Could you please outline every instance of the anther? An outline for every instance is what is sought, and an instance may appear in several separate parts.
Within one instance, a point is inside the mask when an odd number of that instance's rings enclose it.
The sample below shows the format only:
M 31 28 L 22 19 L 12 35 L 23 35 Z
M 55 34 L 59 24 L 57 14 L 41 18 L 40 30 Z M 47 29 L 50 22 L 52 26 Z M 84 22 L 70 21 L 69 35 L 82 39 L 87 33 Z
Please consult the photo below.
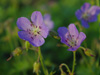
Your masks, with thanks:
M 30 38 L 33 39 L 33 37 Z
M 41 26 L 39 26 L 39 29 L 41 29 Z
M 30 24 L 31 26 L 32 28 L 32 24 Z

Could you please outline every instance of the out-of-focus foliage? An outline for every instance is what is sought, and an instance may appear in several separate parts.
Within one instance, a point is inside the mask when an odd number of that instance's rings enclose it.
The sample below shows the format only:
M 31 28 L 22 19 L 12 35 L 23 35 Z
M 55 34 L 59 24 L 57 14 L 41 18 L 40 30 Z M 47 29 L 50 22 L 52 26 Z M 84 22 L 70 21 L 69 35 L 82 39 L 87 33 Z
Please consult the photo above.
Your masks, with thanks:
M 81 7 L 85 2 L 88 2 L 94 5 L 96 4 L 96 0 L 0 0 L 0 75 L 33 75 L 33 64 L 36 60 L 37 62 L 38 54 L 36 51 L 29 49 L 27 52 L 25 49 L 25 41 L 19 38 L 17 32 L 19 31 L 16 24 L 17 18 L 22 17 L 26 17 L 30 19 L 30 17 L 33 11 L 40 11 L 43 15 L 47 13 L 51 14 L 51 17 L 54 22 L 54 31 L 57 31 L 58 27 L 62 26 L 66 26 L 66 27 L 71 23 L 75 23 L 79 31 L 83 31 L 87 36 L 86 40 L 82 43 L 82 47 L 83 46 L 86 48 L 88 48 L 94 51 L 96 56 L 94 57 L 90 57 L 86 56 L 82 50 L 80 49 L 77 51 L 76 56 L 77 65 L 76 63 L 75 75 L 100 75 L 100 60 L 99 62 L 100 56 L 100 40 L 99 35 L 100 37 L 99 29 L 100 31 L 99 21 L 91 23 L 90 24 L 90 28 L 86 29 L 84 28 L 80 25 L 80 21 L 78 21 L 75 15 L 75 11 Z M 68 51 L 67 52 L 67 47 L 65 46 L 60 45 L 60 40 L 52 38 L 53 37 L 49 36 L 47 37 L 49 38 L 45 39 L 45 43 L 42 47 L 41 45 L 42 54 L 44 59 L 44 62 L 48 70 L 52 73 L 54 72 L 54 75 L 60 75 L 59 65 L 62 63 L 64 63 L 68 64 L 70 69 L 72 68 L 72 60 L 73 62 L 72 52 Z M 23 48 L 22 49 L 22 53 L 18 56 L 13 56 L 11 60 L 7 61 L 6 61 L 10 56 L 15 49 L 19 47 Z M 43 75 L 42 69 L 40 67 L 40 71 L 41 75 Z M 65 73 L 67 73 L 65 68 L 63 68 Z

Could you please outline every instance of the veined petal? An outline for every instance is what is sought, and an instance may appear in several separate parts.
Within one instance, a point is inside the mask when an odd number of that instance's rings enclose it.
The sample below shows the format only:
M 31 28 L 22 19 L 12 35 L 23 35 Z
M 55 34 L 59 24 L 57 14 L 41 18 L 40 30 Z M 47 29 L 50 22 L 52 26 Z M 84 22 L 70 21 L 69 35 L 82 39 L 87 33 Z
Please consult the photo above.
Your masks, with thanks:
M 88 19 L 89 22 L 93 22 L 97 21 L 97 15 L 92 15 L 94 16 L 90 15 L 92 16 Z
M 44 39 L 41 35 L 34 36 L 34 39 L 31 41 L 29 41 L 33 46 L 38 47 L 44 44 L 45 40 Z
M 50 20 L 51 18 L 50 14 L 45 14 L 43 19 L 46 20 Z
M 82 12 L 85 12 L 92 6 L 88 3 L 84 3 L 82 7 L 81 8 Z
M 50 31 L 54 26 L 54 25 L 53 21 L 49 20 L 44 20 L 45 25 L 49 28 Z
M 83 41 L 85 40 L 86 36 L 83 32 L 80 32 L 77 42 L 77 46 L 78 44 L 80 46 Z
M 48 28 L 45 24 L 39 27 L 42 27 L 40 28 L 40 32 L 41 36 L 43 36 L 45 39 L 48 35 L 49 33 L 49 29 Z
M 76 16 L 79 21 L 82 17 L 82 11 L 81 10 L 77 10 L 75 13 Z
M 43 19 L 45 24 L 49 29 L 50 30 L 53 28 L 54 24 L 52 20 L 51 21 L 51 17 L 50 14 L 45 14 Z
M 28 19 L 24 17 L 20 17 L 19 19 L 18 17 L 17 24 L 18 28 L 22 30 L 26 30 L 25 31 L 28 29 L 31 29 L 31 23 Z
M 40 35 L 35 36 L 28 33 L 29 32 L 23 31 L 19 31 L 18 34 L 21 39 L 29 41 L 32 45 L 38 47 L 44 44 L 45 41 L 44 40 L 42 36 Z
M 24 40 L 30 41 L 34 40 L 32 39 L 33 37 L 34 36 L 30 34 L 26 31 L 19 31 L 18 34 L 20 38 Z
M 77 29 L 75 25 L 74 24 L 70 24 L 68 28 L 68 30 L 71 36 L 74 40 L 76 40 L 79 34 Z
M 36 11 L 32 13 L 31 19 L 34 25 L 39 26 L 41 26 L 43 23 L 43 19 L 42 14 L 38 11 Z
M 84 26 L 85 28 L 89 28 L 88 22 L 83 19 L 81 20 L 82 26 Z
M 69 40 L 68 42 L 66 38 L 68 37 L 59 37 L 61 38 L 61 42 L 65 44 L 70 47 Z M 68 33 L 67 31 L 66 35 Z
M 65 37 L 67 32 L 68 32 L 68 29 L 65 27 L 59 27 L 58 32 L 59 36 L 61 37 Z
M 100 7 L 96 6 L 92 6 L 88 11 L 89 14 L 94 15 L 98 15 L 100 12 Z
M 74 46 L 76 47 L 71 47 L 67 50 L 69 51 L 73 51 L 77 50 L 80 46 Z
M 58 32 L 59 35 L 61 39 L 61 42 L 67 45 L 68 47 L 69 45 L 69 43 L 65 40 L 68 38 L 69 32 L 68 34 L 68 29 L 65 27 L 59 27 Z

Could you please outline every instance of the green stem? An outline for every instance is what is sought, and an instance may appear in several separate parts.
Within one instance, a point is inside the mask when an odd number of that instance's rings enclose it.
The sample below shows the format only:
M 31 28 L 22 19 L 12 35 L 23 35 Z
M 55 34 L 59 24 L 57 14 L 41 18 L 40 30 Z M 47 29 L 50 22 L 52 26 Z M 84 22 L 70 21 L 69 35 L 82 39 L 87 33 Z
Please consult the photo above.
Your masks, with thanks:
M 44 74 L 47 75 L 46 72 L 46 70 L 44 66 L 43 59 L 41 52 L 41 50 L 39 46 L 38 48 L 38 52 L 40 59 L 41 64 Z
M 83 59 L 84 59 L 85 63 L 88 67 L 91 73 L 94 75 L 94 73 L 93 72 L 90 64 L 83 53 L 82 50 L 79 50 L 80 54 L 81 54 Z M 83 49 L 85 52 L 85 48 L 81 46 L 80 49 Z
M 39 72 L 37 72 L 36 75 L 39 75 Z
M 99 4 L 99 0 L 96 0 L 97 7 L 98 6 L 100 6 Z M 100 22 L 100 13 L 98 16 L 98 22 Z M 100 25 L 99 27 L 99 41 L 100 39 Z M 100 49 L 99 52 L 100 54 Z M 100 58 L 100 55 L 99 56 Z M 98 58 L 98 60 L 99 60 L 99 59 Z
M 96 0 L 96 5 L 99 6 L 100 6 L 99 4 L 99 0 Z M 100 15 L 98 15 L 98 22 L 100 22 Z M 100 38 L 100 25 L 99 27 L 99 40 Z
M 73 62 L 72 73 L 73 75 L 75 67 L 76 63 L 75 64 L 76 58 L 76 51 L 73 51 Z
M 60 70 L 63 71 L 62 68 L 62 66 L 65 66 L 68 71 L 69 75 L 71 72 L 69 68 L 66 64 L 62 63 L 60 66 Z
M 98 7 L 99 5 L 99 0 L 96 0 L 96 3 Z

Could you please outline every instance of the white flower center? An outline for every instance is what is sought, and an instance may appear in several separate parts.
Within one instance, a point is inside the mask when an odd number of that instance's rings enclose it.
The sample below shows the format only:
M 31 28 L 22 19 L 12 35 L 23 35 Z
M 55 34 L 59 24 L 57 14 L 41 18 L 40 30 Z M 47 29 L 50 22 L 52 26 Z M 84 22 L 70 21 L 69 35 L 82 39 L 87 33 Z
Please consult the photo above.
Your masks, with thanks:
M 82 16 L 85 20 L 89 20 L 88 19 L 91 15 L 86 12 L 86 14 L 85 12 Z
M 73 47 L 76 46 L 76 42 L 78 41 L 73 39 L 74 35 L 70 36 L 72 35 L 68 35 L 68 39 L 67 37 L 66 41 L 69 45 L 69 46 Z
M 40 34 L 40 26 L 34 26 L 32 31 L 34 35 Z
M 32 28 L 30 29 L 28 29 L 26 30 L 30 33 L 29 34 L 37 36 L 39 33 L 40 35 L 41 27 L 42 26 L 36 26 L 32 24 L 31 25 Z

